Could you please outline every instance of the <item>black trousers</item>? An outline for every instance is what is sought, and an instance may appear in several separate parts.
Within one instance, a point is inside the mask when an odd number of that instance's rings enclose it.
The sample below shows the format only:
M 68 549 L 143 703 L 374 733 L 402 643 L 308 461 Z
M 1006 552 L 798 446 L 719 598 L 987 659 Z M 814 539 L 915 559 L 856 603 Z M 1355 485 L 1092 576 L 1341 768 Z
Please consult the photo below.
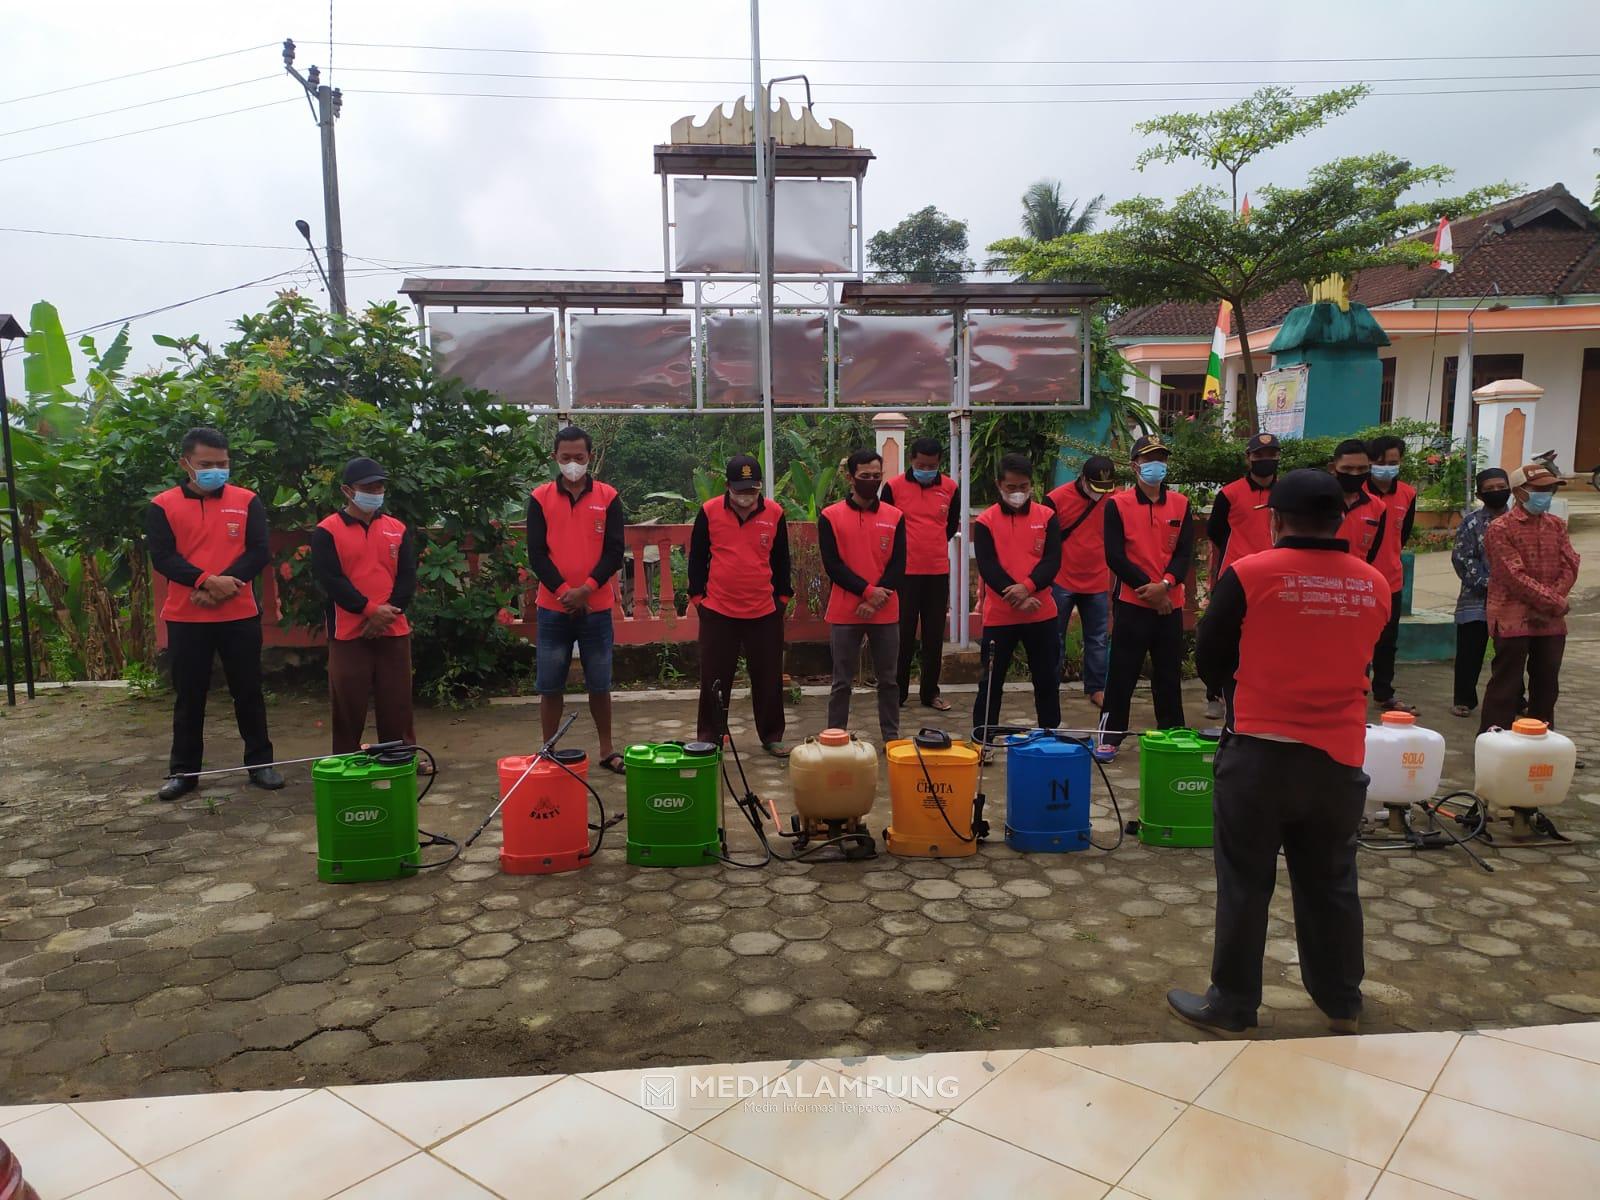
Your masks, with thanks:
M 1457 623 L 1456 628 L 1456 651 L 1454 667 L 1453 704 L 1471 710 L 1478 706 L 1478 684 L 1489 640 L 1488 624 L 1486 620 Z
M 995 725 L 998 721 L 1006 676 L 1019 644 L 1024 648 L 1033 687 L 1038 728 L 1051 729 L 1060 726 L 1059 672 L 1060 644 L 1054 617 L 1029 623 L 991 626 L 984 629 L 980 645 L 980 659 L 983 664 L 973 714 L 973 725 Z
M 1157 727 L 1167 729 L 1186 725 L 1182 699 L 1183 615 L 1180 608 L 1164 616 L 1149 608 L 1118 600 L 1114 605 L 1108 678 L 1103 712 L 1104 728 L 1111 730 L 1128 730 L 1132 697 L 1147 656 L 1151 663 L 1152 690 Z M 1123 733 L 1106 735 L 1107 743 L 1121 744 Z
M 1526 637 L 1495 637 L 1495 658 L 1491 668 L 1491 677 L 1485 689 L 1479 732 L 1495 726 L 1509 728 L 1518 715 L 1526 671 L 1526 711 L 1529 716 L 1553 726 L 1559 690 L 1559 676 L 1566 638 L 1564 634 Z
M 1364 971 L 1362 911 L 1357 889 L 1356 838 L 1369 780 L 1359 768 L 1339 763 L 1315 747 L 1227 734 L 1214 760 L 1214 858 L 1217 886 L 1216 934 L 1209 999 L 1224 1014 L 1253 1019 L 1261 1002 L 1264 948 L 1280 847 L 1285 855 L 1291 887 L 1302 980 L 1313 1001 L 1331 1018 L 1347 1018 L 1359 1015 Z
M 213 660 L 220 657 L 244 748 L 243 763 L 248 766 L 272 762 L 273 749 L 268 732 L 261 671 L 262 631 L 260 617 L 224 622 L 167 621 L 168 645 L 175 694 L 170 775 L 198 772 L 202 767 L 206 700 L 210 685 Z
M 785 729 L 783 682 L 784 630 L 782 612 L 776 611 L 765 617 L 750 619 L 732 618 L 703 607 L 699 611 L 699 643 L 701 682 L 696 732 L 701 741 L 720 742 L 722 720 L 717 693 L 726 701 L 731 691 L 739 656 L 744 655 L 751 684 L 753 710 L 758 738 L 763 744 L 782 741 Z
M 898 670 L 901 703 L 908 701 L 910 686 L 910 667 L 914 656 L 920 649 L 919 697 L 925 706 L 940 696 L 939 685 L 949 600 L 949 574 L 937 575 L 906 575 L 898 591 L 900 639 Z
M 1399 631 L 1401 616 L 1402 592 L 1393 592 L 1389 619 L 1375 647 L 1372 668 L 1372 692 L 1375 699 L 1381 702 L 1393 699 L 1395 692 L 1393 684 Z

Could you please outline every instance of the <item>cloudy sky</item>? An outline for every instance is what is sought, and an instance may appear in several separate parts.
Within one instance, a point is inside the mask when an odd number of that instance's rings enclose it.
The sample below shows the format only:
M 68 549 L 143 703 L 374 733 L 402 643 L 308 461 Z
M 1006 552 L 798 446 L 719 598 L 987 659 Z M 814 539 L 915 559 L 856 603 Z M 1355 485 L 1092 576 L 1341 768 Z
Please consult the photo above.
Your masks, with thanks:
M 1448 6 L 1403 0 L 1349 0 L 1339 5 L 1171 0 L 1087 4 L 1072 0 L 768 0 L 761 25 L 766 75 L 809 72 L 819 116 L 840 115 L 878 156 L 866 180 L 868 234 L 929 203 L 970 222 L 974 249 L 1016 230 L 1020 192 L 1040 176 L 1062 179 L 1066 196 L 1174 194 L 1202 179 L 1194 166 L 1132 170 L 1141 141 L 1130 126 L 1160 111 L 1211 108 L 1273 80 L 1312 90 L 1365 79 L 1379 94 L 1332 127 L 1251 166 L 1243 186 L 1299 181 L 1309 164 L 1376 148 L 1454 168 L 1460 188 L 1505 179 L 1537 187 L 1560 181 L 1587 201 L 1600 163 L 1600 9 L 1590 0 L 1464 0 Z M 252 2 L 54 0 L 5 6 L 0 82 L 0 309 L 25 314 L 37 298 L 55 301 L 71 331 L 288 271 L 278 279 L 135 322 L 136 365 L 158 360 L 150 333 L 226 335 L 229 320 L 292 279 L 324 298 L 292 223 L 304 216 L 323 237 L 317 130 L 296 85 L 283 73 L 279 42 L 294 37 L 300 68 L 330 63 L 328 0 Z M 346 93 L 338 131 L 344 230 L 355 302 L 393 297 L 404 264 L 476 264 L 595 271 L 660 265 L 659 195 L 649 152 L 674 120 L 749 90 L 749 20 L 746 0 L 458 0 L 335 0 L 331 80 Z M 231 245 L 186 246 L 21 233 L 17 229 Z M 205 57 L 206 61 L 85 87 L 74 85 Z

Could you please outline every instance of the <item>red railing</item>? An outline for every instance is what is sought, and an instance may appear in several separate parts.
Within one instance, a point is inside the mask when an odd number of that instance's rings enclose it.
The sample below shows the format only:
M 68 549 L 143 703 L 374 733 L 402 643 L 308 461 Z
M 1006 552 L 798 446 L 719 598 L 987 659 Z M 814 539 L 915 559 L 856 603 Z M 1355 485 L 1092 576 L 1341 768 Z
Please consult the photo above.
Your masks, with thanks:
M 679 644 L 698 640 L 698 613 L 687 601 L 687 549 L 692 526 L 685 524 L 628 526 L 625 531 L 625 560 L 618 577 L 620 597 L 615 614 L 615 641 L 622 645 Z M 789 528 L 795 599 L 785 628 L 788 643 L 822 643 L 829 638 L 824 613 L 830 587 L 821 565 L 814 522 L 790 522 Z M 306 532 L 274 531 L 270 537 L 274 565 L 258 577 L 258 597 L 263 614 L 264 644 L 269 647 L 304 648 L 322 644 L 323 633 L 284 623 L 277 567 L 309 540 Z M 538 582 L 530 576 L 508 629 L 531 641 L 535 634 L 535 596 Z M 1199 611 L 1198 567 L 1205 550 L 1203 543 L 1196 546 L 1196 563 L 1188 579 L 1185 627 L 1192 630 Z M 975 642 L 982 634 L 980 584 L 975 566 L 971 572 L 972 592 L 970 635 Z M 166 579 L 153 576 L 153 603 L 158 614 L 166 596 Z M 158 647 L 166 648 L 166 623 L 157 621 Z M 517 526 L 517 537 L 525 536 L 524 527 Z

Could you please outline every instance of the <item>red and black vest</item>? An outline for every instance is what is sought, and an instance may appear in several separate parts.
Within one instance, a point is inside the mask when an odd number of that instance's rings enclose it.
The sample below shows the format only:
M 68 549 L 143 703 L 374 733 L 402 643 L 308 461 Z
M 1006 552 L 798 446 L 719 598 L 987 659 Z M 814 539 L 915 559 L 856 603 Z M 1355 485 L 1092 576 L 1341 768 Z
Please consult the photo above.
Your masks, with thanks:
M 1380 501 L 1363 491 L 1358 502 L 1347 509 L 1337 536 L 1348 543 L 1349 553 L 1365 562 L 1369 557 L 1380 529 L 1387 508 Z
M 1048 497 L 1055 509 L 1062 536 L 1061 565 L 1054 583 L 1070 592 L 1084 594 L 1103 593 L 1110 589 L 1110 574 L 1105 557 L 1104 528 L 1104 507 L 1110 496 L 1091 502 L 1074 481 L 1051 491 Z M 1091 504 L 1097 510 L 1084 517 L 1084 513 Z
M 998 503 L 990 506 L 976 520 L 989 531 L 1000 567 L 1015 581 L 1033 587 L 1030 577 L 1043 558 L 1049 526 L 1056 518 L 1052 510 L 1041 504 L 1030 502 L 1026 510 L 1019 513 L 1006 510 Z M 1042 622 L 1055 619 L 1058 610 L 1050 587 L 1033 593 L 1041 602 L 1041 607 L 1032 613 L 1021 613 L 985 583 L 983 590 L 982 617 L 984 627 Z
M 362 637 L 364 615 L 378 606 L 388 603 L 393 592 L 407 526 L 401 521 L 388 515 L 378 514 L 368 523 L 346 520 L 337 512 L 320 522 L 318 527 L 331 536 L 339 561 L 341 572 L 369 602 L 364 613 L 354 613 L 336 604 L 332 606 L 334 617 L 334 639 L 353 640 Z M 406 636 L 412 631 L 406 616 L 402 614 L 387 628 L 382 636 Z
M 1272 548 L 1269 501 L 1272 487 L 1254 487 L 1248 475 L 1225 485 L 1220 494 L 1228 499 L 1228 539 L 1222 562 L 1212 577 L 1220 578 L 1220 574 L 1240 558 Z
M 610 485 L 591 479 L 591 485 L 574 501 L 556 480 L 549 481 L 532 490 L 531 496 L 544 513 L 549 556 L 569 588 L 591 582 L 591 572 L 602 555 L 608 510 L 617 493 Z M 611 610 L 615 599 L 614 579 L 609 579 L 593 591 L 588 602 L 589 611 Z M 556 612 L 565 612 L 556 595 L 541 582 L 537 590 L 536 607 Z
M 1341 764 L 1360 767 L 1364 759 L 1369 660 L 1390 614 L 1390 597 L 1384 573 L 1352 555 L 1332 550 L 1280 547 L 1243 558 L 1231 567 L 1246 596 L 1233 707 L 1233 731 L 1243 735 L 1276 735 L 1319 748 Z
M 905 518 L 897 507 L 880 501 L 872 511 L 857 508 L 846 499 L 826 507 L 820 516 L 830 524 L 839 555 L 845 566 L 873 586 L 883 577 L 891 557 L 896 533 Z M 862 599 L 836 586 L 832 586 L 824 618 L 831 624 L 892 624 L 899 620 L 899 595 L 891 591 L 889 601 L 871 617 L 864 619 L 856 613 Z
M 177 485 L 155 496 L 152 502 L 163 510 L 174 536 L 177 553 L 203 573 L 197 583 L 212 575 L 222 573 L 245 552 L 248 511 L 255 492 L 226 483 L 219 494 L 194 497 Z M 222 622 L 252 618 L 259 612 L 252 587 L 245 585 L 229 599 L 214 607 L 202 607 L 189 601 L 195 589 L 169 580 L 161 615 L 164 620 L 183 622 Z
M 1416 490 L 1412 485 L 1397 479 L 1388 494 L 1379 494 L 1368 481 L 1368 495 L 1383 506 L 1388 515 L 1382 543 L 1373 565 L 1383 571 L 1392 593 L 1401 591 L 1403 587 L 1403 570 L 1401 556 L 1405 517 L 1416 496 Z
M 773 500 L 758 500 L 756 509 L 743 521 L 724 495 L 706 502 L 702 509 L 707 521 L 711 554 L 704 601 L 705 607 L 728 618 L 751 619 L 769 616 L 777 608 L 771 566 L 771 554 L 778 524 L 784 515 L 783 507 Z
M 1155 502 L 1147 501 L 1137 487 L 1113 494 L 1106 503 L 1117 504 L 1124 531 L 1126 555 L 1129 561 L 1143 571 L 1152 582 L 1160 581 L 1167 575 L 1168 565 L 1177 546 L 1189 508 L 1188 496 L 1168 487 Z M 1169 588 L 1168 595 L 1175 609 L 1181 609 L 1185 602 L 1184 580 L 1174 580 Z M 1140 599 L 1134 589 L 1119 582 L 1117 599 L 1141 607 L 1152 607 Z
M 957 482 L 942 473 L 935 482 L 925 486 L 904 475 L 893 477 L 887 484 L 893 506 L 902 512 L 906 525 L 907 556 L 906 574 L 946 576 L 949 572 L 948 540 L 947 533 L 950 507 L 958 490 Z

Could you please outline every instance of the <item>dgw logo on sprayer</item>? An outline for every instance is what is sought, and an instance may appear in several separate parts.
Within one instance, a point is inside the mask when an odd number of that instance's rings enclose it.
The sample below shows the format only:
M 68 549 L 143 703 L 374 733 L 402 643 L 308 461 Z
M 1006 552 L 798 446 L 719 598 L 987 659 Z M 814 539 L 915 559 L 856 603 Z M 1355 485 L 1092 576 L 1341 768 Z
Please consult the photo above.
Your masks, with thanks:
M 1170 782 L 1170 788 L 1175 794 L 1184 795 L 1198 795 L 1208 793 L 1212 790 L 1212 780 L 1201 777 L 1176 779 Z
M 663 794 L 651 797 L 648 802 L 649 807 L 654 811 L 666 813 L 672 813 L 684 811 L 689 807 L 691 802 L 689 796 L 678 794 Z
M 338 812 L 336 819 L 339 824 L 351 827 L 373 827 L 383 823 L 386 818 L 386 810 L 380 807 L 361 806 L 346 808 Z

